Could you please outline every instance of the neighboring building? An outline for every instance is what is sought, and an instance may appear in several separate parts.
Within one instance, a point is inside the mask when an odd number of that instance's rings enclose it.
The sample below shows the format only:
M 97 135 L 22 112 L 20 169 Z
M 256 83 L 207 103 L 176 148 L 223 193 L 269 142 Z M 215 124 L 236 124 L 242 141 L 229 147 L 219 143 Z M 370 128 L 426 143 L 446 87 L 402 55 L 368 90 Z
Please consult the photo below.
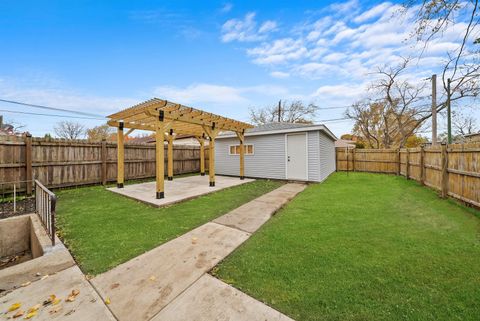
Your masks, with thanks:
M 196 136 L 188 135 L 178 135 L 173 142 L 174 146 L 175 145 L 201 146 L 200 145 L 198 141 L 195 137 Z M 129 140 L 128 139 L 128 143 L 143 144 L 155 144 L 155 137 L 151 136 L 144 136 L 142 137 L 134 137 Z M 208 139 L 205 139 L 205 146 L 208 146 Z
M 272 123 L 249 129 L 245 134 L 245 177 L 279 179 L 298 180 L 320 182 L 327 178 L 335 169 L 335 143 L 337 139 L 325 125 L 311 125 L 292 123 Z M 216 173 L 223 175 L 239 176 L 239 142 L 237 137 L 232 134 L 227 133 L 218 136 L 215 142 Z
M 480 132 L 472 134 L 464 135 L 464 142 L 480 142 Z
M 344 148 L 354 148 L 356 147 L 355 142 L 356 141 L 350 140 L 339 139 L 335 141 L 335 147 Z

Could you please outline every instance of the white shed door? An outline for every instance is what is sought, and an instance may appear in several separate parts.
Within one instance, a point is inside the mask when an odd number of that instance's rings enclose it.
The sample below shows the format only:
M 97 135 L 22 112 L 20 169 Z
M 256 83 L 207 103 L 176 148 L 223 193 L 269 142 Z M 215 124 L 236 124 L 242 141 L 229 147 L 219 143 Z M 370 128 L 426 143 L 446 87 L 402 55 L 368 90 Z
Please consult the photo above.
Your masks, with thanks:
M 304 180 L 308 180 L 307 173 L 307 151 L 306 132 L 301 134 L 291 134 L 286 136 L 287 138 L 287 166 L 286 173 L 287 179 Z

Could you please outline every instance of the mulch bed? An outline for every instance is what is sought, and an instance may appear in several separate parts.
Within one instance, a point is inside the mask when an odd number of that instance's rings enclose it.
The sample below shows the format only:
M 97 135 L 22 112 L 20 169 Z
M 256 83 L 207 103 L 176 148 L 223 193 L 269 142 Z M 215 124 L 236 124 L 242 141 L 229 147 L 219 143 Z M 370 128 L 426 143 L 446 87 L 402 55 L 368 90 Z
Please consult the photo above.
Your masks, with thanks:
M 23 199 L 16 202 L 16 210 L 14 213 L 14 206 L 13 202 L 9 201 L 10 202 L 1 202 L 0 205 L 0 219 L 29 213 L 33 213 L 35 210 L 35 199 L 33 198 L 25 198 L 27 199 Z

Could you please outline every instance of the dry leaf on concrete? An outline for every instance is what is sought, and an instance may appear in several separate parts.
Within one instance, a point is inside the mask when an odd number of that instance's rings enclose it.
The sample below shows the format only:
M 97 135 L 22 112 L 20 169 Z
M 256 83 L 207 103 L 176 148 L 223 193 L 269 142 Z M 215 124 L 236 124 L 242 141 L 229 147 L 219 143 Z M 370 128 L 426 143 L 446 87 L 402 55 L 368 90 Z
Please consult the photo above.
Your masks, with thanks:
M 28 313 L 25 317 L 24 319 L 30 319 L 37 315 L 37 311 L 31 311 L 33 312 Z
M 74 289 L 69 295 L 66 300 L 67 302 L 71 302 L 75 301 L 76 296 L 80 293 L 80 291 L 76 289 Z
M 22 282 L 21 287 L 25 287 L 31 284 L 31 282 L 29 281 L 24 283 L 23 284 Z
M 21 307 L 21 303 L 18 302 L 13 304 L 8 308 L 8 312 L 14 311 L 20 308 Z
M 62 310 L 63 307 L 60 305 L 58 305 L 54 307 L 49 311 L 50 314 L 54 314 L 57 313 Z
M 38 311 L 38 310 L 41 306 L 41 304 L 36 304 L 36 305 L 28 309 L 27 313 L 29 314 L 30 313 Z
M 50 295 L 48 299 L 43 302 L 43 305 L 46 306 L 51 304 L 56 300 L 58 300 L 54 294 Z
M 152 275 L 153 276 L 150 276 L 149 280 L 151 281 L 155 281 L 156 279 L 156 277 Z
M 106 303 L 107 305 L 111 303 L 110 299 L 107 297 L 105 301 L 105 305 Z
M 22 310 L 18 310 L 13 316 L 13 318 L 17 318 L 22 316 L 24 313 Z

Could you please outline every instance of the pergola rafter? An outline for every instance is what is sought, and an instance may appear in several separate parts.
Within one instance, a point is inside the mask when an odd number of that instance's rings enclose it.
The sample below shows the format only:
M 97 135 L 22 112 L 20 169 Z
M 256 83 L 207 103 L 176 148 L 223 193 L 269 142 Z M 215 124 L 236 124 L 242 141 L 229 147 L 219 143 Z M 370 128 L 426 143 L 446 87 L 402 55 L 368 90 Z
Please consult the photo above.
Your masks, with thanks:
M 204 142 L 207 137 L 210 141 L 209 148 L 209 166 L 210 186 L 215 186 L 215 139 L 220 131 L 231 131 L 235 132 L 240 141 L 241 150 L 240 155 L 240 179 L 244 178 L 244 133 L 246 129 L 254 127 L 252 125 L 190 107 L 157 98 L 149 100 L 108 116 L 109 120 L 107 123 L 111 126 L 118 128 L 117 140 L 118 144 L 118 163 L 117 184 L 119 188 L 123 187 L 124 179 L 124 138 L 123 129 L 128 127 L 130 133 L 135 129 L 155 132 L 156 142 L 156 165 L 157 187 L 157 198 L 164 198 L 164 141 L 168 141 L 168 179 L 173 180 L 173 142 L 177 134 L 194 135 L 199 141 L 201 158 L 204 158 Z M 204 159 L 201 159 L 201 175 L 205 174 Z

